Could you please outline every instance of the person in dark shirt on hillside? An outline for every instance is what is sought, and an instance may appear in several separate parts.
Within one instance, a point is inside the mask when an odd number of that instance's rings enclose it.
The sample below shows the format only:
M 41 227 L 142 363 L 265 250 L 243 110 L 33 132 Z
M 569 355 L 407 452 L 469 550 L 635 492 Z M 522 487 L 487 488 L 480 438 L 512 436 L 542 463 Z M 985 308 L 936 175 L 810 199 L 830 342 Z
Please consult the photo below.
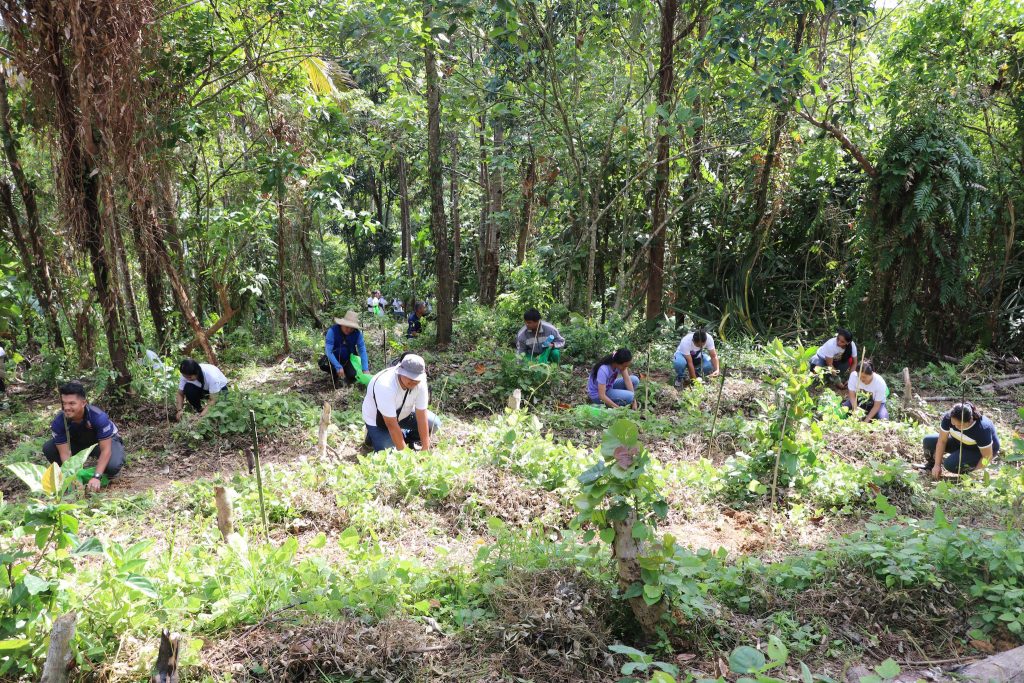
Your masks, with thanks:
M 422 301 L 417 301 L 414 307 L 414 311 L 408 315 L 408 326 L 406 338 L 414 338 L 419 336 L 422 332 L 422 319 L 427 313 L 426 303 Z
M 43 453 L 48 461 L 60 465 L 67 461 L 72 455 L 96 444 L 97 459 L 94 476 L 88 481 L 87 487 L 90 492 L 100 491 L 102 477 L 114 478 L 124 466 L 125 454 L 124 445 L 116 426 L 103 411 L 88 403 L 85 388 L 78 382 L 69 382 L 60 387 L 62 410 L 51 423 L 52 438 L 43 445 Z
M 960 475 L 984 468 L 1000 452 L 1000 442 L 993 423 L 986 417 L 969 401 L 953 405 L 951 409 L 942 416 L 939 433 L 930 435 L 924 438 L 925 463 L 921 466 L 921 470 L 930 471 L 935 479 L 941 478 L 943 469 Z

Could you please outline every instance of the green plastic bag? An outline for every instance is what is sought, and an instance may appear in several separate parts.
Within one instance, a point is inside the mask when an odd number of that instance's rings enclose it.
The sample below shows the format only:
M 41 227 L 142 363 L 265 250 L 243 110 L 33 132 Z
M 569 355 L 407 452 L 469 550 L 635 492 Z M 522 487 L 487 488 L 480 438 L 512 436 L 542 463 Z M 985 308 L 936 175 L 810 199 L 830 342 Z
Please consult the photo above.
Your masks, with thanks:
M 575 411 L 577 415 L 583 418 L 601 418 L 604 414 L 605 409 L 604 406 L 595 404 L 582 404 L 576 407 Z
M 351 354 L 350 359 L 354 369 L 356 369 L 356 380 L 362 385 L 367 386 L 372 378 L 372 374 L 362 371 L 362 360 L 360 356 L 355 354 Z
M 95 474 L 95 467 L 81 469 L 77 472 L 76 476 L 83 485 L 87 484 L 92 479 Z M 100 474 L 100 480 L 101 486 L 106 487 L 109 483 L 109 477 L 105 474 Z

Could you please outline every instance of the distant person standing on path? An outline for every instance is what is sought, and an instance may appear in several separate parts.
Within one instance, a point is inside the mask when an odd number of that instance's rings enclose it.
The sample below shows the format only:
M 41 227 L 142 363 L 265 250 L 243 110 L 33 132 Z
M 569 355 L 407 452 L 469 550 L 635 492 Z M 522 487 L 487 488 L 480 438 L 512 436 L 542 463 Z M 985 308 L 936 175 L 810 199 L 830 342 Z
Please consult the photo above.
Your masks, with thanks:
M 198 362 L 192 359 L 183 359 L 178 367 L 181 376 L 176 397 L 176 420 L 181 420 L 184 412 L 184 405 L 186 401 L 200 417 L 205 416 L 207 412 L 216 402 L 219 394 L 228 390 L 228 381 L 224 374 L 214 365 Z M 205 408 L 201 405 L 205 399 L 210 399 Z
M 428 410 L 429 392 L 424 359 L 417 354 L 406 354 L 397 365 L 377 373 L 370 381 L 362 406 L 362 414 L 367 430 L 366 440 L 375 452 L 392 448 L 400 451 L 418 443 L 424 451 L 430 449 L 432 435 L 440 428 L 440 419 Z
M 376 313 L 377 310 L 380 303 L 379 292 L 376 290 L 372 290 L 369 297 L 367 298 L 366 303 L 367 312 L 372 314 Z
M 43 453 L 48 461 L 59 465 L 64 463 L 73 455 L 93 445 L 98 445 L 94 452 L 97 456 L 94 476 L 87 482 L 87 489 L 92 492 L 100 491 L 102 477 L 114 478 L 123 467 L 125 459 L 125 449 L 117 428 L 106 413 L 87 402 L 86 392 L 81 383 L 70 382 L 59 387 L 62 409 L 51 423 L 52 438 L 43 445 Z

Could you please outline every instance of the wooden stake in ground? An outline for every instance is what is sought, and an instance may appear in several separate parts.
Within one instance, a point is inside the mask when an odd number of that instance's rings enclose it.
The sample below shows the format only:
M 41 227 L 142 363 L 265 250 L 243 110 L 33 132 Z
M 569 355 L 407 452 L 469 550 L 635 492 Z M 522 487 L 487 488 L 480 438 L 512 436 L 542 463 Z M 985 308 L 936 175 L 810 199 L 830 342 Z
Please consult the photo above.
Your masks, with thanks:
M 65 683 L 68 679 L 68 667 L 72 659 L 70 645 L 75 633 L 77 617 L 76 612 L 69 612 L 59 617 L 54 623 L 51 633 L 50 642 L 41 678 L 41 683 Z
M 180 635 L 171 633 L 165 628 L 161 635 L 161 640 L 157 659 L 151 679 L 151 683 L 178 683 L 179 679 L 178 666 L 178 653 L 180 642 Z
M 331 406 L 329 402 L 324 402 L 318 432 L 318 457 L 320 461 L 326 460 L 327 446 L 327 431 L 332 422 L 331 418 L 332 410 Z
M 784 415 L 780 437 L 773 472 L 770 513 L 773 517 L 776 503 L 777 481 L 778 473 L 782 451 L 784 444 L 786 433 L 786 429 L 788 422 L 788 406 L 784 405 Z
M 717 395 L 709 443 L 709 447 L 715 436 L 718 416 L 719 416 L 720 403 L 723 391 L 726 373 L 726 369 L 724 366 L 720 366 L 720 370 L 721 378 Z
M 265 505 L 264 491 L 263 489 L 257 430 L 255 414 L 254 410 L 250 410 L 250 422 L 253 445 L 253 456 L 257 481 L 260 508 L 265 537 L 269 539 L 269 529 Z
M 232 507 L 226 493 L 226 488 L 217 485 L 214 489 L 217 512 L 217 522 L 218 528 L 225 542 L 228 537 L 233 531 L 233 512 Z
M 520 388 L 516 388 L 512 393 L 507 401 L 507 405 L 513 412 L 517 412 L 521 409 L 522 397 L 522 392 Z

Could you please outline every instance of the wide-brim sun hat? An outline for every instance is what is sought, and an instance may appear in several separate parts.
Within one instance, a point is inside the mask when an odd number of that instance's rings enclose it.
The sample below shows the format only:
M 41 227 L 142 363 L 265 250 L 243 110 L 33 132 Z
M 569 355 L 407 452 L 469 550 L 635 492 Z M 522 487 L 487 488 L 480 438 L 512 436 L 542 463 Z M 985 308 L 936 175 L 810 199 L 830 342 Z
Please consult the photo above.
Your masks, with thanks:
M 358 314 L 351 310 L 350 310 L 341 318 L 334 318 L 334 322 L 339 325 L 361 330 L 361 326 Z

